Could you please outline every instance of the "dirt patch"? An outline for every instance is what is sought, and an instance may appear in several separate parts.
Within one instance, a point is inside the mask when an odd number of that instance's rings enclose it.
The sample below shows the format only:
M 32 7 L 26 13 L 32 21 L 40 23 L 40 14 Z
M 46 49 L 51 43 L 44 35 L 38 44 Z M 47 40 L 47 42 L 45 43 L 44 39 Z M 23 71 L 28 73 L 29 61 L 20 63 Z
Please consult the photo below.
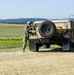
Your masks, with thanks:
M 72 52 L 63 52 L 56 50 L 58 51 L 51 50 L 53 51 L 49 50 L 44 51 L 46 50 L 42 50 L 39 52 L 29 52 L 27 51 L 23 53 L 22 51 L 18 52 L 6 52 L 8 53 L 4 52 L 1 52 L 0 55 L 0 75 L 74 75 L 74 53 Z

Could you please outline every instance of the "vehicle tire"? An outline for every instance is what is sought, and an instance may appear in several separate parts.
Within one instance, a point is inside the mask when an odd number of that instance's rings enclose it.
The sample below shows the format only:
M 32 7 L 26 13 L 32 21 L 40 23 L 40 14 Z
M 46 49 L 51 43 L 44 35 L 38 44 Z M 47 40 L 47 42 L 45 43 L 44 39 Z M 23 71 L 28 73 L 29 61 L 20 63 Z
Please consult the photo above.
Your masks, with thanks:
M 38 29 L 41 36 L 46 38 L 50 38 L 54 36 L 56 31 L 56 28 L 54 23 L 50 21 L 45 21 L 40 24 Z
M 44 48 L 50 48 L 50 44 L 46 44 L 45 46 L 44 44 Z

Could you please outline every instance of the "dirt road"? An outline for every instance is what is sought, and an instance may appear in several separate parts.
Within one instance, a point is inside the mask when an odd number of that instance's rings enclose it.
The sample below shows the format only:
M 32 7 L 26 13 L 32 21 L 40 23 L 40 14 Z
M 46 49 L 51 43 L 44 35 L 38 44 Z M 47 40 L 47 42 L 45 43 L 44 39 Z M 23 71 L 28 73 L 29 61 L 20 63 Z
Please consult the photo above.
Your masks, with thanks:
M 7 52 L 1 52 L 0 55 L 0 75 L 74 75 L 74 52 L 64 52 L 53 50 L 49 51 L 51 50 L 45 50 L 47 51 L 33 52 L 29 52 L 27 51 L 23 53 L 22 51 L 18 52 L 11 52 L 5 53 Z

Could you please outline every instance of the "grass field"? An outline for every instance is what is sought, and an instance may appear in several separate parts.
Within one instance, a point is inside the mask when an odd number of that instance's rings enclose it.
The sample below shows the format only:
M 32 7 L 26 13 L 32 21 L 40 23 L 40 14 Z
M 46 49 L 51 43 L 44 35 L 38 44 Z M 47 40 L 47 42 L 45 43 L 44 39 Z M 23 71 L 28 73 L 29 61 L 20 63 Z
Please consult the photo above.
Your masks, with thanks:
M 0 48 L 1 50 L 0 51 L 3 49 L 15 48 L 19 48 L 22 47 L 22 42 L 24 30 L 25 24 L 4 24 L 0 23 Z
M 22 40 L 23 36 L 23 33 L 25 25 L 26 24 L 0 24 L 0 39 L 20 39 L 21 38 Z

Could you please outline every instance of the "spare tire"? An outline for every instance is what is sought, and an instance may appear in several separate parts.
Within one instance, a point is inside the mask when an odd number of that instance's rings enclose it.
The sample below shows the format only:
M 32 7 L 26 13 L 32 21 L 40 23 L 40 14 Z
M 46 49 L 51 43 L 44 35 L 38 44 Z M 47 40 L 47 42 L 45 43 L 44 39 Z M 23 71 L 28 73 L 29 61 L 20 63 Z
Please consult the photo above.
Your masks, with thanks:
M 39 33 L 42 37 L 49 38 L 50 38 L 54 36 L 56 31 L 56 28 L 54 23 L 50 21 L 46 21 L 42 22 L 39 26 L 38 31 L 39 29 Z

